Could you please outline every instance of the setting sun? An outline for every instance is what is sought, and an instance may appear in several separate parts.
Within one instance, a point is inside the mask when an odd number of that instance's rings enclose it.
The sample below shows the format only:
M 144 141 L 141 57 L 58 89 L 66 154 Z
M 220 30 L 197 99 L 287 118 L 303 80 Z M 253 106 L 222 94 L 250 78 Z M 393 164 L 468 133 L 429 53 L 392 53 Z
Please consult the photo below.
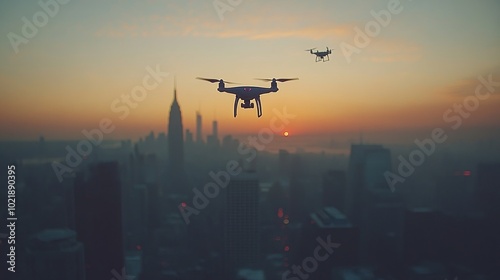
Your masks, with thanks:
M 289 135 L 289 134 L 286 130 L 283 134 L 283 136 L 288 137 Z

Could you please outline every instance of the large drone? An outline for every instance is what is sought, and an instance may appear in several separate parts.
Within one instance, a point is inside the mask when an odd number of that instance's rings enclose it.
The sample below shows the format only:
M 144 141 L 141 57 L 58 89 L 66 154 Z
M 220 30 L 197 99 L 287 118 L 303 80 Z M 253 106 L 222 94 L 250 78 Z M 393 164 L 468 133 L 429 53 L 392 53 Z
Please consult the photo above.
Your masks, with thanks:
M 279 90 L 277 86 L 277 82 L 284 82 L 292 80 L 298 80 L 298 78 L 264 79 L 256 79 L 258 80 L 267 81 L 271 81 L 271 87 L 269 88 L 253 86 L 242 86 L 226 88 L 224 83 L 235 84 L 230 82 L 226 82 L 221 79 L 216 79 L 202 78 L 198 77 L 197 79 L 204 80 L 213 83 L 218 82 L 219 84 L 217 90 L 220 92 L 226 92 L 235 95 L 234 110 L 234 117 L 238 116 L 237 115 L 237 109 L 240 99 L 242 99 L 241 107 L 245 109 L 254 108 L 254 104 L 250 102 L 255 99 L 257 106 L 257 113 L 258 117 L 262 117 L 262 106 L 260 98 L 260 95 L 272 92 L 276 92 Z
M 329 61 L 329 53 L 330 55 L 332 50 L 327 48 L 326 46 L 326 51 L 318 51 L 312 52 L 317 48 L 314 48 L 306 50 L 307 52 L 308 50 L 311 54 L 315 54 L 316 56 L 316 62 L 320 61 L 320 60 L 324 62 L 327 61 Z M 326 56 L 327 60 L 325 60 L 325 58 Z

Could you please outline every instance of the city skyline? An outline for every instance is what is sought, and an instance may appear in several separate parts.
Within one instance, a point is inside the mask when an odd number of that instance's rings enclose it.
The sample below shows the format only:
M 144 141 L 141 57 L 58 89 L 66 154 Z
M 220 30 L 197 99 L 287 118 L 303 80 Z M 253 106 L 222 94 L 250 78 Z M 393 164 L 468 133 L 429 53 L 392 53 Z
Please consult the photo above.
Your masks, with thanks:
M 310 279 L 326 279 L 333 273 L 340 275 L 331 278 L 348 279 L 351 274 L 379 274 L 379 279 L 420 279 L 431 273 L 444 279 L 445 275 L 490 275 L 498 258 L 493 247 L 497 229 L 495 194 L 497 190 L 498 153 L 485 146 L 473 153 L 439 151 L 427 160 L 422 152 L 433 154 L 436 146 L 425 140 L 420 157 L 412 150 L 404 168 L 392 164 L 399 153 L 382 145 L 350 144 L 350 157 L 299 152 L 291 153 L 278 143 L 280 154 L 247 150 L 243 153 L 236 139 L 224 137 L 220 146 L 210 141 L 206 143 L 183 142 L 182 109 L 178 103 L 175 90 L 170 109 L 168 141 L 164 134 L 156 139 L 152 133 L 139 143 L 124 141 L 112 148 L 98 148 L 74 168 L 75 175 L 69 174 L 57 183 L 54 162 L 24 160 L 27 153 L 36 158 L 59 155 L 65 142 L 47 142 L 43 139 L 22 145 L 4 143 L 6 149 L 0 150 L 5 161 L 14 160 L 20 178 L 19 199 L 28 201 L 19 219 L 30 221 L 40 221 L 21 231 L 19 240 L 26 238 L 48 248 L 37 236 L 45 236 L 42 240 L 83 246 L 85 258 L 75 250 L 62 269 L 41 275 L 40 279 L 51 279 L 66 272 L 81 277 L 129 275 L 141 279 L 161 279 L 162 274 L 178 275 L 180 279 L 234 279 L 233 275 L 247 274 L 243 279 L 280 279 L 292 275 L 311 275 Z M 484 230 L 454 232 L 453 239 L 416 230 L 419 223 L 447 233 L 458 227 L 484 227 Z M 50 265 L 59 261 L 55 258 L 44 258 L 44 252 L 36 251 L 25 263 L 20 257 L 19 268 L 44 261 Z M 21 269 L 19 279 L 31 279 L 38 271 Z M 457 246 L 467 239 L 482 240 L 467 249 Z M 391 169 L 403 180 L 390 182 L 386 174 Z M 108 243 L 109 234 L 123 238 L 123 248 L 118 247 L 119 237 Z M 471 268 L 459 273 L 453 260 Z M 95 264 L 95 253 L 109 258 Z M 122 232 L 117 232 L 122 224 L 120 211 L 125 211 Z M 96 234 L 104 227 L 108 228 L 107 235 Z M 487 262 L 472 254 L 491 257 Z M 60 250 L 51 248 L 53 254 L 61 255 Z M 316 254 L 323 246 L 325 255 Z M 68 163 L 66 158 L 54 159 Z M 46 234 L 42 229 L 54 229 Z M 416 168 L 419 175 L 411 176 Z M 394 274 L 404 278 L 391 278 Z

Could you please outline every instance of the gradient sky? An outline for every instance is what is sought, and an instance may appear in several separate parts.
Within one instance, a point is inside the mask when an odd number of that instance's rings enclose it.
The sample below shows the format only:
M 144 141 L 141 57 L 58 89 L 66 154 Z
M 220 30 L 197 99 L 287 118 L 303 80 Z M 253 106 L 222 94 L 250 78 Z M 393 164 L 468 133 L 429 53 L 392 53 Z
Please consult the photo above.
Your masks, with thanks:
M 350 133 L 361 131 L 405 131 L 443 126 L 443 113 L 472 93 L 478 83 L 477 76 L 493 74 L 493 80 L 500 81 L 500 2 L 495 0 L 401 1 L 402 12 L 392 15 L 390 23 L 348 62 L 341 49 L 343 43 L 354 45 L 355 27 L 363 29 L 373 18 L 370 11 L 387 10 L 388 0 L 360 1 L 297 1 L 287 0 L 253 1 L 245 0 L 219 18 L 212 0 L 140 1 L 121 0 L 91 1 L 72 0 L 60 7 L 59 11 L 16 53 L 8 38 L 10 32 L 22 36 L 23 16 L 32 21 L 34 14 L 42 10 L 37 1 L 1 1 L 0 6 L 0 34 L 4 36 L 0 48 L 0 93 L 3 107 L 0 116 L 1 139 L 35 139 L 42 134 L 48 139 L 64 138 L 71 139 L 80 138 L 82 129 L 95 129 L 102 118 L 110 118 L 117 127 L 109 138 L 138 138 L 152 130 L 156 132 L 166 131 L 168 112 L 173 96 L 174 75 L 177 81 L 177 90 L 185 128 L 195 131 L 195 113 L 198 109 L 203 116 L 205 136 L 210 132 L 212 119 L 218 119 L 221 134 L 255 133 L 269 125 L 274 109 L 284 109 L 296 116 L 286 128 L 292 135 Z M 240 110 L 237 119 L 232 116 L 233 96 L 216 92 L 217 85 L 197 80 L 197 76 L 223 79 L 244 84 L 270 86 L 253 78 L 297 77 L 301 80 L 279 84 L 280 92 L 262 96 L 264 117 L 257 119 L 255 110 Z M 142 83 L 147 67 L 157 67 L 171 74 L 122 120 L 110 107 L 113 101 Z M 464 123 L 463 129 L 499 130 L 500 87 L 497 92 L 481 104 Z M 329 63 L 314 63 L 314 56 L 303 50 L 316 47 L 321 50 L 327 46 L 334 49 Z

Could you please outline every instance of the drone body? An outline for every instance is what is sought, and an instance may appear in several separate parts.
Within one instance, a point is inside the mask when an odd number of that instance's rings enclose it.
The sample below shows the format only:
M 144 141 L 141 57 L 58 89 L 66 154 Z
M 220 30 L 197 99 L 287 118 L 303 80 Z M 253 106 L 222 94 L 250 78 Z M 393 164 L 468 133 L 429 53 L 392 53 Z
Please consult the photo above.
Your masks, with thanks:
M 317 48 L 314 48 L 306 50 L 307 52 L 308 50 L 311 54 L 315 54 L 316 56 L 316 62 L 320 61 L 324 61 L 323 62 L 329 61 L 329 53 L 330 55 L 332 50 L 327 47 L 326 46 L 326 51 L 318 51 L 312 52 Z M 325 56 L 328 59 L 326 60 L 325 61 Z
M 257 107 L 257 113 L 258 117 L 262 117 L 262 106 L 260 98 L 260 95 L 272 92 L 276 92 L 279 90 L 277 86 L 277 82 L 284 82 L 292 80 L 297 80 L 297 78 L 287 79 L 258 79 L 271 82 L 271 87 L 267 88 L 266 87 L 248 86 L 228 87 L 230 88 L 225 87 L 225 83 L 231 84 L 231 82 L 225 82 L 221 79 L 214 79 L 200 78 L 196 78 L 203 80 L 213 83 L 218 82 L 219 84 L 217 90 L 220 92 L 224 92 L 236 95 L 235 96 L 234 109 L 234 117 L 238 116 L 237 115 L 237 110 L 239 101 L 242 100 L 241 107 L 245 109 L 254 108 L 254 104 L 250 102 L 254 99 Z

